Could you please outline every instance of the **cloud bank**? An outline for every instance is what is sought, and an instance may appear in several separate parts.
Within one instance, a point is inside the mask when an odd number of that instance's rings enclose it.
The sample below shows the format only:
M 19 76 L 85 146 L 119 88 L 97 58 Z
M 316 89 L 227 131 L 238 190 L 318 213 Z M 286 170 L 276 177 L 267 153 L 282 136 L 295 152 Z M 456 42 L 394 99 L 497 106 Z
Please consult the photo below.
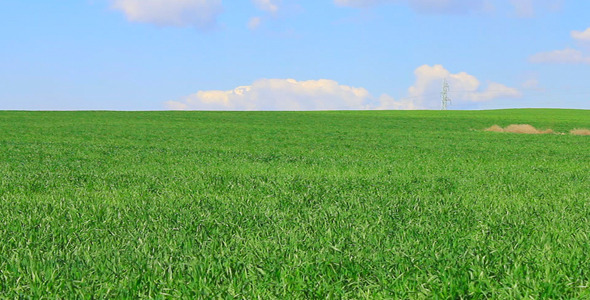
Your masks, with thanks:
M 218 15 L 222 13 L 223 9 L 221 0 L 176 0 L 172 1 L 168 0 L 113 0 L 112 4 L 112 8 L 123 12 L 130 22 L 149 23 L 161 26 L 194 27 L 201 29 L 207 29 L 215 27 Z
M 502 98 L 516 98 L 522 96 L 519 90 L 494 82 L 488 83 L 487 88 L 483 89 L 477 78 L 464 72 L 453 74 L 440 65 L 431 66 L 425 65 L 415 69 L 416 82 L 408 90 L 408 97 L 400 99 L 384 94 L 375 98 L 366 88 L 343 85 L 333 80 L 326 79 L 299 81 L 292 79 L 262 79 L 255 81 L 252 85 L 238 87 L 232 90 L 204 90 L 188 96 L 183 99 L 165 102 L 166 108 L 176 110 L 280 110 L 287 111 L 330 110 L 383 110 L 440 109 L 440 90 L 442 80 L 446 78 L 450 84 L 454 103 L 459 105 L 489 101 Z
M 378 103 L 366 89 L 342 85 L 335 81 L 326 79 L 302 81 L 291 79 L 259 79 L 249 86 L 242 86 L 228 91 L 216 90 L 200 91 L 179 101 L 169 101 L 165 103 L 167 108 L 178 110 L 283 110 L 287 111 L 304 110 L 352 110 L 375 109 L 386 109 L 392 107 L 403 108 L 403 104 L 397 102 L 391 98 L 387 98 L 387 103 Z

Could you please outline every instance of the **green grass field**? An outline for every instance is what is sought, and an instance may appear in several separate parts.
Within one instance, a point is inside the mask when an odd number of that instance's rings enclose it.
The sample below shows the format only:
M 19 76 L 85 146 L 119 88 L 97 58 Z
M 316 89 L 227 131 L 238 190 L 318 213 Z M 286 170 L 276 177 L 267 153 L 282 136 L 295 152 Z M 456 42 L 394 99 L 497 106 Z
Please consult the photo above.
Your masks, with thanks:
M 590 298 L 590 136 L 557 135 L 526 135 L 480 131 L 494 124 L 526 123 L 563 132 L 576 128 L 590 128 L 590 111 L 562 110 L 501 110 L 497 111 L 231 112 L 0 112 L 0 298 L 265 298 Z

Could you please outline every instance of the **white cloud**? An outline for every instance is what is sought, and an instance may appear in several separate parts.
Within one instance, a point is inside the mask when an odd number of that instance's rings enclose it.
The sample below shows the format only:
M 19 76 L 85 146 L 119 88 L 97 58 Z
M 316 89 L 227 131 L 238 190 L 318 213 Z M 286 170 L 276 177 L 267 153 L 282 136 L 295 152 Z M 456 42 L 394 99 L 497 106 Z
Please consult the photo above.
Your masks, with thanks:
M 575 30 L 571 32 L 571 37 L 577 40 L 582 41 L 590 41 L 590 28 L 589 28 L 584 31 L 577 31 Z
M 366 7 L 382 3 L 390 2 L 394 2 L 393 1 L 381 0 L 334 0 L 335 4 L 340 6 L 359 7 Z
M 417 105 L 413 99 L 397 100 L 386 94 L 382 94 L 379 99 L 379 104 L 373 109 L 382 110 L 412 110 L 423 109 L 423 107 Z
M 260 9 L 268 12 L 275 13 L 279 10 L 280 0 L 252 0 L 256 6 Z
M 269 15 L 276 17 L 279 10 L 283 10 L 281 9 L 282 0 L 252 0 L 253 4 L 260 10 L 265 12 Z M 254 30 L 258 29 L 261 25 L 263 21 L 262 17 L 251 17 L 247 25 L 250 30 Z
M 495 4 L 501 7 L 503 3 L 509 2 L 514 8 L 518 16 L 523 17 L 530 17 L 534 16 L 537 10 L 550 10 L 554 11 L 559 9 L 564 0 L 334 0 L 335 4 L 340 6 L 357 7 L 357 8 L 374 6 L 374 5 L 390 3 L 397 4 L 404 4 L 408 5 L 418 12 L 431 13 L 464 13 L 476 11 L 482 11 L 484 12 L 495 10 Z
M 262 23 L 262 19 L 259 17 L 254 17 L 250 19 L 248 23 L 248 27 L 250 30 L 254 30 L 258 29 L 258 28 L 261 24 Z
M 407 4 L 415 10 L 419 12 L 430 13 L 464 13 L 472 11 L 477 11 L 489 9 L 489 2 L 485 0 L 334 0 L 335 4 L 340 6 L 355 7 L 360 8 L 373 6 L 379 4 L 391 3 L 398 4 Z
M 249 86 L 244 86 L 225 91 L 218 90 L 200 91 L 179 101 L 169 101 L 165 103 L 166 108 L 180 110 L 305 110 L 353 110 L 376 109 L 410 109 L 417 108 L 410 102 L 398 102 L 386 94 L 375 100 L 366 89 L 342 85 L 335 81 L 326 79 L 302 81 L 297 81 L 293 79 L 259 79 Z
M 535 14 L 534 0 L 510 0 L 511 3 L 514 7 L 517 15 L 521 17 L 533 17 Z
M 467 73 L 463 72 L 452 74 L 441 65 L 436 65 L 432 66 L 424 65 L 415 70 L 416 81 L 408 90 L 409 99 L 414 99 L 414 106 L 430 109 L 435 109 L 440 107 L 440 96 L 441 84 L 444 79 L 448 80 L 450 87 L 450 96 L 455 104 L 460 105 L 470 103 L 490 101 L 495 99 L 508 98 L 517 98 L 522 96 L 521 92 L 515 88 L 511 88 L 499 83 L 489 82 L 486 89 L 482 89 L 480 82 L 476 77 Z
M 530 78 L 522 83 L 522 88 L 527 89 L 536 89 L 539 87 L 539 83 L 538 79 L 534 78 Z
M 485 102 L 490 101 L 495 99 L 506 98 L 517 98 L 522 97 L 522 93 L 518 89 L 514 88 L 508 87 L 502 84 L 493 82 L 488 82 L 488 87 L 484 90 L 479 92 L 475 90 L 471 91 L 467 91 L 462 97 L 461 92 L 457 92 L 459 93 L 457 97 L 459 101 L 464 100 L 471 102 Z
M 566 48 L 562 50 L 556 50 L 545 52 L 541 52 L 533 55 L 529 57 L 529 62 L 534 63 L 547 63 L 570 64 L 590 64 L 590 56 L 579 50 L 570 48 Z M 570 32 L 571 37 L 576 40 L 584 42 L 590 41 L 590 27 L 584 31 L 580 31 L 574 30 Z
M 133 22 L 150 23 L 162 26 L 173 26 L 186 27 L 190 26 L 202 29 L 207 29 L 215 26 L 217 16 L 222 12 L 222 0 L 113 0 L 112 7 L 123 12 L 129 20 Z
M 532 55 L 529 59 L 530 62 L 535 63 L 552 63 L 575 64 L 590 64 L 590 56 L 585 55 L 580 51 L 575 49 L 567 48 L 563 50 L 556 50 L 548 52 L 543 52 Z
M 517 15 L 521 17 L 534 17 L 538 11 L 557 11 L 562 7 L 563 0 L 510 0 L 510 2 L 514 7 Z

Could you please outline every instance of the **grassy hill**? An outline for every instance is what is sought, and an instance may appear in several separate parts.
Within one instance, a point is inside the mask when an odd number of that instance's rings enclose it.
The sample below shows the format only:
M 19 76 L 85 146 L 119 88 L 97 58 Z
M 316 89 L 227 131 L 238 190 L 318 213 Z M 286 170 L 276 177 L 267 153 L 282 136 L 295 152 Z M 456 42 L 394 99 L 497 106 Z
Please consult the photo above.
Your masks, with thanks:
M 394 298 L 448 297 L 453 298 L 590 297 L 590 137 L 566 135 L 527 135 L 481 131 L 488 126 L 526 123 L 564 133 L 574 128 L 590 128 L 590 110 L 524 110 L 482 111 L 208 112 L 0 112 L 0 298 L 32 297 L 100 298 L 173 297 L 200 298 Z

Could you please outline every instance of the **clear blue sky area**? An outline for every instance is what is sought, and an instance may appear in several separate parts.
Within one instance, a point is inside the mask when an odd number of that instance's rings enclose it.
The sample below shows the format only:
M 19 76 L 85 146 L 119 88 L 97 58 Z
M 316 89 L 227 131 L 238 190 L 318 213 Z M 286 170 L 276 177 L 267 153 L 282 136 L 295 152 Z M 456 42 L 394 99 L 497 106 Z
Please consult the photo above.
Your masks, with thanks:
M 0 110 L 305 110 L 328 109 L 439 109 L 442 80 L 450 83 L 451 109 L 485 109 L 523 107 L 590 108 L 590 1 L 566 0 L 280 0 L 225 1 L 217 0 L 161 0 L 29 1 L 0 0 Z

